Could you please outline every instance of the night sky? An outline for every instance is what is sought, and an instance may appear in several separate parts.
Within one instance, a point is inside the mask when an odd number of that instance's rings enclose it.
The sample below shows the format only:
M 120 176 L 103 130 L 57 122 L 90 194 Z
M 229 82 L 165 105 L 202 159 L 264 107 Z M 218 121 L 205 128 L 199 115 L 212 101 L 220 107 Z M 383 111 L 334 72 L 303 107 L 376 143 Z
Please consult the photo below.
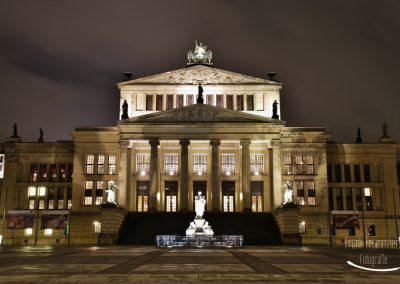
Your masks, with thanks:
M 71 138 L 68 133 L 78 126 L 113 126 L 118 118 L 119 93 L 116 83 L 124 80 L 123 71 L 132 71 L 137 78 L 185 67 L 187 50 L 193 49 L 195 39 L 204 42 L 213 52 L 213 64 L 218 68 L 265 78 L 268 71 L 276 71 L 278 80 L 283 83 L 281 98 L 282 119 L 290 126 L 321 126 L 332 132 L 331 139 L 337 142 L 355 142 L 357 127 L 361 127 L 364 142 L 377 142 L 381 134 L 381 125 L 387 121 L 390 136 L 400 142 L 400 1 L 319 1 L 231 1 L 204 0 L 190 1 L 29 1 L 1 0 L 0 5 L 0 142 L 12 134 L 12 126 L 16 121 L 22 141 L 36 141 L 39 135 L 38 128 L 43 128 L 45 142 Z

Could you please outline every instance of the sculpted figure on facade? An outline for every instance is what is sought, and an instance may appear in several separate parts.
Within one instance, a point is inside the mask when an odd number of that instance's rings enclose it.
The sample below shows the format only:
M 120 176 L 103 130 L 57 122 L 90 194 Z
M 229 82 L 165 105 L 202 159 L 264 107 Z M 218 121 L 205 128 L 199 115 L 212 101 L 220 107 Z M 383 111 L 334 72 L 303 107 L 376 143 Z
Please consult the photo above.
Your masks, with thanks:
M 293 188 L 291 186 L 290 182 L 288 181 L 281 187 L 283 187 L 285 188 L 284 193 L 284 200 L 283 204 L 293 203 L 291 202 L 293 202 L 292 195 Z
M 195 43 L 195 47 L 194 51 L 190 50 L 187 55 L 188 63 L 211 64 L 212 60 L 212 54 L 211 50 L 207 50 L 207 46 L 201 42 L 198 43 L 196 39 Z
M 107 203 L 109 203 L 116 204 L 115 200 L 116 196 L 115 189 L 116 191 L 116 186 L 115 184 L 111 182 L 109 186 L 106 191 L 107 199 Z

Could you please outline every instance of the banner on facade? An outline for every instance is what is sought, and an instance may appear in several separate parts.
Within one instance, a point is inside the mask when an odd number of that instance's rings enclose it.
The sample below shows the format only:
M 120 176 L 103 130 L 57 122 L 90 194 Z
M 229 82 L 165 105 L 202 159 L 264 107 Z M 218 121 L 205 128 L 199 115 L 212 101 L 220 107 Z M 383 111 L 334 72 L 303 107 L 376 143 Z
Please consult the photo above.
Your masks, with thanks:
M 8 213 L 7 224 L 7 228 L 10 229 L 21 229 L 32 228 L 33 226 L 34 216 L 33 211 L 29 210 L 9 210 Z
M 332 213 L 333 225 L 335 229 L 353 229 L 357 228 L 358 229 L 360 228 L 359 223 L 358 211 L 332 211 Z
M 43 211 L 41 217 L 41 229 L 65 229 L 68 223 L 69 217 L 68 211 L 58 211 L 60 212 L 54 211 Z

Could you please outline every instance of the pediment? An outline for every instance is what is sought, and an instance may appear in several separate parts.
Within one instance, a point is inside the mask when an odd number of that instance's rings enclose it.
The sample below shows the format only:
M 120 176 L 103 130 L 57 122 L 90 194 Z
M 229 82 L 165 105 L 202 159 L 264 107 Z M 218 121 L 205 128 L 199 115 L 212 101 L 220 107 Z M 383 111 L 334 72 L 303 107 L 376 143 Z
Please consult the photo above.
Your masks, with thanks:
M 245 75 L 204 65 L 195 65 L 172 71 L 150 76 L 140 78 L 119 83 L 119 86 L 149 84 L 196 84 L 200 83 L 205 84 L 259 84 L 280 85 L 280 83 L 260 78 Z
M 120 124 L 148 124 L 155 123 L 168 124 L 191 123 L 267 123 L 284 124 L 284 121 L 276 120 L 255 115 L 213 106 L 202 104 L 196 104 L 167 111 L 153 113 L 124 120 L 117 122 Z

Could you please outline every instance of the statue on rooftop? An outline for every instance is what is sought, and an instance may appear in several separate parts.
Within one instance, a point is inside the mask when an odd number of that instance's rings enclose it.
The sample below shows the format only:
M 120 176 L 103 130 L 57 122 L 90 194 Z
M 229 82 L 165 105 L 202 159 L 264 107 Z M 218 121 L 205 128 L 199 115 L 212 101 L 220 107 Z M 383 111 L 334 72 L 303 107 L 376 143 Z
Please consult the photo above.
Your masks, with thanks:
M 38 141 L 38 142 L 43 143 L 44 142 L 43 137 L 44 137 L 44 133 L 41 127 L 39 130 L 40 135 Z
M 382 138 L 386 138 L 390 137 L 388 135 L 388 127 L 386 123 L 386 121 L 382 126 Z
M 14 123 L 13 128 L 13 136 L 12 134 L 11 138 L 20 138 L 18 135 L 18 130 L 17 125 L 18 124 Z
M 127 119 L 129 118 L 128 113 L 128 104 L 126 100 L 125 99 L 122 105 L 122 110 L 123 112 L 121 116 L 121 119 Z
M 188 63 L 189 64 L 212 64 L 212 51 L 207 49 L 207 46 L 201 42 L 198 43 L 196 39 L 195 44 L 195 46 L 194 51 L 190 50 L 187 55 Z
M 273 113 L 272 115 L 272 119 L 279 119 L 278 110 L 278 104 L 277 100 L 274 100 L 274 101 L 272 105 L 272 109 Z

